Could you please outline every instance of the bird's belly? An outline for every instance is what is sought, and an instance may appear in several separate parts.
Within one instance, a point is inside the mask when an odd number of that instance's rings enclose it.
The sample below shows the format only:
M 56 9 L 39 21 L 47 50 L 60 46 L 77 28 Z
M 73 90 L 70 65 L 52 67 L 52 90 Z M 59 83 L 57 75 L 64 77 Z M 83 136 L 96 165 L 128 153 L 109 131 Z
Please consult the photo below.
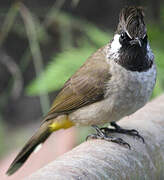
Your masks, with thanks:
M 112 112 L 110 106 L 109 101 L 108 99 L 104 99 L 104 100 L 91 104 L 87 106 L 85 106 L 75 111 L 70 114 L 69 115 L 69 119 L 75 123 L 77 125 L 98 125 L 106 123 L 112 121 L 113 118 L 111 116 Z
M 156 70 L 154 65 L 149 71 L 145 72 L 132 72 L 125 70 L 122 71 L 124 72 L 119 72 L 123 69 L 118 70 L 118 74 L 111 79 L 107 85 L 106 95 L 105 96 L 104 100 L 97 102 L 87 106 L 81 108 L 70 114 L 69 117 L 71 121 L 75 122 L 75 124 L 85 125 L 102 124 L 109 122 L 116 121 L 120 120 L 120 119 L 133 113 L 145 105 L 151 95 L 153 89 L 155 84 L 156 76 Z

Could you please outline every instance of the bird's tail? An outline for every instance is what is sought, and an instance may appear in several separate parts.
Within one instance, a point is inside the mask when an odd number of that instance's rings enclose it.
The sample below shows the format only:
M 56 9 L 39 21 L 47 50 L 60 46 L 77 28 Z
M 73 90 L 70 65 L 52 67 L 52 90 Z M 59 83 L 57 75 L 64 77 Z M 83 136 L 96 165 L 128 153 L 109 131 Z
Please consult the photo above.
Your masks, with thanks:
M 69 121 L 69 120 L 65 115 L 64 118 L 63 118 L 58 121 L 54 120 L 44 121 L 44 122 L 37 131 L 30 139 L 25 145 L 16 157 L 10 166 L 6 173 L 6 174 L 11 175 L 14 173 L 23 165 L 30 155 L 35 149 L 38 145 L 42 143 L 49 137 L 52 132 L 57 130 L 60 129 L 64 128 L 65 129 L 70 127 L 73 126 L 73 123 Z

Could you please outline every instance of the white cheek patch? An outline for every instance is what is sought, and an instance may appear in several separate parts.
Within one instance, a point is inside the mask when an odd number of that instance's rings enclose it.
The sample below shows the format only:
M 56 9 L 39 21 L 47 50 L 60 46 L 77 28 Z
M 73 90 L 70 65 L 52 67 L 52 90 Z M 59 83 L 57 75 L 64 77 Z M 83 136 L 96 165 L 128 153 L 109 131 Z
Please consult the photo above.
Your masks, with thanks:
M 107 59 L 118 59 L 119 57 L 119 51 L 122 45 L 121 45 L 119 41 L 120 35 L 118 34 L 117 33 L 114 37 L 113 42 L 112 40 L 111 44 L 108 49 L 107 55 Z
M 114 37 L 114 38 L 111 44 L 111 50 L 110 48 L 111 53 L 115 53 L 119 51 L 122 45 L 121 45 L 119 41 L 120 35 L 118 34 L 117 33 Z

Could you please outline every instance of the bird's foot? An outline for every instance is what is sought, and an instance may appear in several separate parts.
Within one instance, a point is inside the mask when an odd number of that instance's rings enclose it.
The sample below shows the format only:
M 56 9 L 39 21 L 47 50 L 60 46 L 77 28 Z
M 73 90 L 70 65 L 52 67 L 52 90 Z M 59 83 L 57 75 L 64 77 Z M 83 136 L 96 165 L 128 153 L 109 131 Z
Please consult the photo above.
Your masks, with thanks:
M 140 139 L 144 142 L 143 143 L 145 142 L 144 138 L 141 136 L 137 130 L 133 129 L 130 130 L 121 128 L 121 127 L 114 122 L 111 122 L 111 126 L 115 127 L 115 129 L 110 128 L 106 127 L 99 129 L 102 131 L 106 134 L 115 133 L 127 134 L 128 135 L 139 138 Z
M 89 135 L 86 137 L 86 140 L 91 139 L 101 139 L 112 142 L 116 143 L 120 145 L 126 146 L 130 149 L 131 149 L 130 145 L 122 139 L 120 138 L 109 136 L 108 137 L 108 133 L 105 132 L 105 131 L 94 125 L 95 126 L 92 126 L 96 131 L 98 133 Z

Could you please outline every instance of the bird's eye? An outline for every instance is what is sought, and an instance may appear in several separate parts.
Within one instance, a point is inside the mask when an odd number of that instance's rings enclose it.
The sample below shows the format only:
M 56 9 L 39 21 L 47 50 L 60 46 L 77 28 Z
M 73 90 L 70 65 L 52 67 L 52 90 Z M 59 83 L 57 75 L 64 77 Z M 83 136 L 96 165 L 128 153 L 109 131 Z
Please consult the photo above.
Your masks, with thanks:
M 125 33 L 121 33 L 121 37 L 120 35 L 121 39 L 123 39 L 125 38 Z
M 122 33 L 121 34 L 119 40 L 121 44 L 126 43 L 127 43 L 131 40 L 127 34 L 128 33 L 124 32 Z

